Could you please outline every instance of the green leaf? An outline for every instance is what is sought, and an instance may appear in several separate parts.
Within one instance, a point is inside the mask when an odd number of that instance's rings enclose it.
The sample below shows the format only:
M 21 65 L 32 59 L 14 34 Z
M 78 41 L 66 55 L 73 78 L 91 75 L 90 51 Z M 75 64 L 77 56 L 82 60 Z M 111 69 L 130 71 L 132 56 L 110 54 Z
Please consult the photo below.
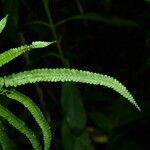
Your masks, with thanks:
M 0 54 L 0 67 L 6 64 L 10 61 L 14 59 L 27 51 L 31 50 L 32 49 L 40 48 L 45 47 L 55 42 L 56 41 L 52 42 L 36 41 L 37 42 L 32 42 L 32 44 L 28 45 L 24 45 L 17 48 L 12 48 Z
M 20 3 L 19 5 L 19 0 L 4 0 L 0 3 L 2 3 L 1 6 L 4 12 L 4 14 L 8 14 L 10 15 L 7 22 L 7 34 L 11 39 L 13 41 L 16 43 L 18 43 L 17 37 L 18 35 L 18 27 L 19 13 L 19 9 Z
M 12 48 L 0 54 L 0 67 L 6 64 L 10 61 L 22 54 L 30 49 L 31 48 L 27 45 L 23 45 L 25 46 L 21 46 L 17 48 Z
M 90 113 L 90 117 L 93 123 L 97 126 L 102 129 L 106 132 L 110 132 L 113 128 L 111 120 L 108 115 L 107 117 L 106 115 L 99 112 L 92 112 L 94 113 Z
M 66 120 L 69 126 L 72 130 L 73 132 L 78 134 L 85 128 L 86 122 L 86 113 L 80 96 L 79 91 L 75 83 L 63 83 L 62 90 L 62 98 L 61 96 L 62 108 L 63 108 Z
M 70 130 L 70 127 L 69 127 L 67 122 L 64 120 L 63 119 L 62 128 L 62 135 L 63 149 L 66 150 L 72 150 L 70 149 L 75 150 L 93 150 L 93 147 L 91 141 L 87 132 L 83 132 L 79 135 L 78 136 L 73 134 L 72 130 Z
M 110 115 L 112 122 L 113 128 L 115 128 L 127 125 L 128 124 L 130 124 L 137 121 L 138 120 L 142 119 L 144 116 L 143 112 L 139 113 L 136 110 L 132 109 L 133 108 L 129 106 L 128 103 L 124 103 L 119 101 L 119 100 L 115 101 L 114 101 L 111 107 L 111 111 L 112 113 Z M 145 110 L 144 107 L 143 110 Z
M 22 133 L 25 134 L 30 141 L 32 145 L 35 150 L 41 150 L 41 148 L 39 144 L 39 142 L 36 137 L 34 133 L 25 125 L 25 123 L 14 115 L 8 110 L 4 107 L 0 105 L 0 116 L 7 120 L 11 125 L 17 129 Z
M 76 139 L 75 146 L 74 150 L 94 150 L 92 144 L 91 139 L 90 139 L 88 134 L 86 133 L 88 132 L 84 132 Z
M 130 102 L 140 111 L 140 109 L 138 105 L 135 100 L 131 94 L 123 84 L 117 80 L 110 76 L 92 72 L 79 70 L 71 69 L 36 69 L 34 70 L 21 72 L 19 73 L 10 75 L 0 79 L 1 86 L 12 87 L 10 86 L 14 87 L 30 83 L 41 82 L 78 82 L 96 85 L 104 86 L 112 89 L 121 95 L 125 98 Z
M 62 135 L 61 133 L 62 137 L 63 149 L 66 150 L 72 150 L 70 149 L 74 150 L 74 145 L 76 137 L 75 134 L 74 136 L 70 129 L 66 121 L 64 120 L 63 119 L 62 126 L 62 130 L 61 128 Z
M 23 94 L 17 91 L 13 90 L 10 91 L 6 90 L 8 91 L 3 90 L 3 93 L 5 93 L 5 95 L 9 98 L 19 102 L 25 106 L 30 112 L 42 130 L 44 143 L 44 150 L 49 150 L 51 142 L 51 132 L 50 127 L 44 116 L 39 108 L 30 98 Z
M 0 22 L 0 34 L 2 32 L 6 25 L 8 16 L 7 14 Z
M 29 46 L 32 48 L 41 48 L 46 47 L 54 43 L 56 43 L 56 41 L 49 42 L 41 41 L 34 41 L 36 42 L 31 42 L 33 43 Z

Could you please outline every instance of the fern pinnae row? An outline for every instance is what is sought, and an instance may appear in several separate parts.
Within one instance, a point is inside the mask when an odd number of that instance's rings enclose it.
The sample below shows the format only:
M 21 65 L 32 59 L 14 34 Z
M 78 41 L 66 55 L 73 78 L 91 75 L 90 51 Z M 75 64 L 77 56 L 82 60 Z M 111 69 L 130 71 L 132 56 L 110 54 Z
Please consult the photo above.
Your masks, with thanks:
M 25 134 L 30 141 L 34 149 L 35 150 L 41 150 L 41 148 L 39 144 L 39 142 L 36 137 L 34 133 L 34 132 L 27 127 L 23 121 L 18 118 L 7 109 L 1 105 L 0 106 L 0 116 L 7 120 L 11 125 L 17 129 L 22 133 Z
M 22 85 L 30 83 L 41 82 L 45 81 L 46 82 L 64 82 L 68 81 L 73 82 L 78 82 L 90 84 L 105 86 L 112 89 L 117 92 L 119 93 L 128 100 L 139 110 L 141 110 L 140 109 L 133 97 L 123 84 L 121 83 L 117 80 L 109 76 L 96 73 L 94 73 L 87 71 L 78 70 L 72 69 L 67 69 L 64 68 L 60 69 L 37 69 L 29 71 L 19 72 L 21 73 L 14 74 L 7 76 L 4 77 L 4 82 L 6 87 L 10 87 L 13 86 L 13 87 Z
M 22 54 L 30 49 L 31 48 L 27 45 L 23 45 L 25 46 L 21 46 L 17 48 L 12 48 L 0 54 L 0 67 L 6 64 L 10 61 Z
M 8 91 L 7 89 L 6 93 L 4 90 L 6 96 L 11 99 L 19 102 L 25 106 L 30 112 L 42 130 L 44 143 L 44 150 L 49 150 L 51 142 L 51 132 L 50 127 L 48 123 L 43 115 L 41 111 L 37 106 L 30 98 L 23 94 L 15 90 Z
M 33 42 L 29 45 L 24 45 L 17 48 L 12 48 L 0 54 L 0 67 L 6 64 L 10 61 L 14 59 L 27 51 L 28 51 L 32 49 L 42 48 L 54 43 L 55 43 L 55 41 L 51 42 L 40 41 L 37 41 Z

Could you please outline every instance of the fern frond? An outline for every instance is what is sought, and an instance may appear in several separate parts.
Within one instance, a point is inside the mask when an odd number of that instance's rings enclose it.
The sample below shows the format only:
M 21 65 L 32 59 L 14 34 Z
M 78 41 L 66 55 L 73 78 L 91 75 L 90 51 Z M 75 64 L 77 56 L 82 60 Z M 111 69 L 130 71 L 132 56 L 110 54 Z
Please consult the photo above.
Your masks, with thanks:
M 4 77 L 4 82 L 6 87 L 17 86 L 23 85 L 28 83 L 43 82 L 41 81 L 50 82 L 64 82 L 68 81 L 85 83 L 97 85 L 105 86 L 114 90 L 119 93 L 128 100 L 139 110 L 141 110 L 140 109 L 133 97 L 123 84 L 121 83 L 117 80 L 109 76 L 96 73 L 91 73 L 93 72 L 79 70 L 71 69 L 36 69 L 34 70 L 21 72 L 16 74 L 14 74 L 7 76 Z
M 28 45 L 24 45 L 17 48 L 12 48 L 0 54 L 0 67 L 12 60 L 19 56 L 25 52 L 31 50 L 31 49 L 42 48 L 54 43 L 56 41 L 52 42 L 38 41 L 34 42 L 31 43 L 33 44 Z
M 8 16 L 7 14 L 0 22 L 0 34 L 2 32 L 6 25 Z
M 20 55 L 26 51 L 30 49 L 31 48 L 27 45 L 23 45 L 25 46 L 21 46 L 17 48 L 12 48 L 0 54 L 0 67 L 12 60 Z
M 3 91 L 8 98 L 9 96 L 9 98 L 19 102 L 25 106 L 30 112 L 33 116 L 36 121 L 42 130 L 44 142 L 44 150 L 49 150 L 51 142 L 51 132 L 50 127 L 48 123 L 43 115 L 41 111 L 37 106 L 30 98 L 23 94 L 17 91 L 13 90 L 9 91 L 7 89 L 6 93 L 3 89 Z
M 24 122 L 11 113 L 9 110 L 4 107 L 0 105 L 0 116 L 7 120 L 10 124 L 21 132 L 21 133 L 25 134 L 30 141 L 32 145 L 35 150 L 41 150 L 41 148 L 39 144 L 39 142 L 36 137 L 34 133 L 26 126 Z
M 1 122 L 0 123 L 0 143 L 2 147 L 3 150 L 11 150 L 10 144 L 10 140 L 5 131 L 3 126 Z

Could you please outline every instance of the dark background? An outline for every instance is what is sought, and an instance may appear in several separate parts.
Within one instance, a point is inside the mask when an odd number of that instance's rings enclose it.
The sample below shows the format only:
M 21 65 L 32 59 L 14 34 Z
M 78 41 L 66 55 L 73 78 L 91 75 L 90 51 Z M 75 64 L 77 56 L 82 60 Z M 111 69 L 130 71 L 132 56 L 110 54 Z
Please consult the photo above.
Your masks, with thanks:
M 150 136 L 150 119 L 149 121 L 150 113 L 150 77 L 149 79 L 150 71 L 150 3 L 149 1 L 125 0 L 127 1 L 115 0 L 72 0 L 68 1 L 62 0 L 54 0 L 50 1 L 46 0 L 41 1 L 29 0 L 0 0 L 0 17 L 3 18 L 6 14 L 10 14 L 5 31 L 1 35 L 0 40 L 1 52 L 12 47 L 16 47 L 23 44 L 38 40 L 47 41 L 57 40 L 57 44 L 52 45 L 47 48 L 32 51 L 20 57 L 1 68 L 1 76 L 25 70 L 29 70 L 35 68 L 58 68 L 67 67 L 91 71 L 106 74 L 114 77 L 120 80 L 129 90 L 134 96 L 142 110 L 141 113 L 118 94 L 106 88 L 80 84 L 68 84 L 68 86 L 57 83 L 43 83 L 32 85 L 23 86 L 18 89 L 32 98 L 37 103 L 44 113 L 52 127 L 53 137 L 52 145 L 51 149 L 56 150 L 64 149 L 65 150 L 128 150 L 149 150 L 150 146 L 149 142 Z M 13 138 L 14 149 L 25 148 L 32 149 L 26 139 L 10 126 L 6 124 L 9 132 L 9 136 Z M 11 110 L 22 118 L 38 133 L 39 129 L 35 128 L 34 121 L 32 124 L 32 117 L 18 103 L 7 103 Z M 76 121 L 69 123 L 66 118 L 73 111 L 73 117 Z M 69 104 L 66 100 L 71 99 Z

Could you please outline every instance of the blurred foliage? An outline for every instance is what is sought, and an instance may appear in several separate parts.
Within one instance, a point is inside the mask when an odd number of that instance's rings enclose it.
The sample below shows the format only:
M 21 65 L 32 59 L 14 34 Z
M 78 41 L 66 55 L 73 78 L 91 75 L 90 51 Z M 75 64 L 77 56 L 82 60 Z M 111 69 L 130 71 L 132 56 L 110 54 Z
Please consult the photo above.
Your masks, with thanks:
M 14 61 L 5 68 L 1 68 L 1 75 L 8 74 L 15 70 L 16 71 L 27 69 L 49 67 L 49 68 L 62 67 L 67 67 L 88 70 L 107 74 L 116 77 L 126 85 L 134 94 L 142 109 L 141 114 L 131 105 L 120 101 L 121 97 L 107 89 L 87 85 L 75 84 L 45 84 L 37 84 L 30 87 L 21 87 L 19 90 L 27 94 L 35 100 L 44 111 L 53 128 L 53 141 L 51 149 L 56 150 L 62 149 L 67 150 L 121 150 L 127 149 L 138 150 L 150 150 L 150 145 L 147 141 L 150 137 L 150 131 L 149 127 L 150 123 L 150 81 L 149 77 L 150 73 L 150 28 L 149 24 L 150 16 L 150 0 L 143 1 L 129 0 L 124 1 L 114 0 L 94 0 L 90 1 L 82 0 L 73 0 L 69 1 L 61 0 L 55 0 L 51 1 L 47 0 L 36 1 L 30 0 L 0 0 L 1 19 L 5 14 L 9 14 L 9 22 L 6 31 L 1 36 L 1 51 L 13 47 L 36 40 L 44 40 L 51 41 L 57 39 L 57 44 L 49 48 L 35 51 L 26 54 Z M 21 140 L 20 135 L 7 126 L 8 133 L 16 142 L 11 144 L 16 148 L 17 145 L 24 149 L 30 149 L 25 139 Z M 22 111 L 19 105 L 7 103 L 3 105 L 8 105 L 14 112 L 26 120 L 31 121 L 30 126 L 34 126 L 27 113 Z

